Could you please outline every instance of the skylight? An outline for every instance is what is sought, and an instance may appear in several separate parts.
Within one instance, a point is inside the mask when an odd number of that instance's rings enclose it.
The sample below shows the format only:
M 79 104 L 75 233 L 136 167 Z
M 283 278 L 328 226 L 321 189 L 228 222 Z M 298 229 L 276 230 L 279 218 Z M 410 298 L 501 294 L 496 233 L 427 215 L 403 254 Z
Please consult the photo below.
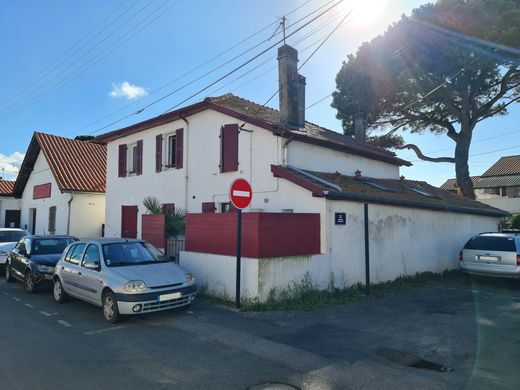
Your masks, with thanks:
M 363 183 L 374 188 L 378 189 L 382 191 L 389 192 L 396 192 L 380 184 L 365 180 L 361 180 L 362 182 Z
M 429 197 L 435 198 L 435 196 L 430 193 L 418 188 L 410 186 L 404 186 L 408 189 L 416 193 Z

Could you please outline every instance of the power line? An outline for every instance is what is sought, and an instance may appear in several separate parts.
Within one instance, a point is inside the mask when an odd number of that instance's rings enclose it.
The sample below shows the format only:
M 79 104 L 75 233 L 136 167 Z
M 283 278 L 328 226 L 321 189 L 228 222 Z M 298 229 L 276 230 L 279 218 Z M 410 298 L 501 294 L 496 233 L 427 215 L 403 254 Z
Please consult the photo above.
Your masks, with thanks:
M 89 60 L 81 65 L 79 69 L 73 70 L 74 73 L 66 75 L 59 80 L 53 87 L 45 90 L 37 96 L 13 109 L 5 114 L 7 119 L 15 115 L 48 96 L 58 89 L 64 86 L 113 52 L 117 48 L 132 38 L 151 24 L 156 20 L 167 12 L 182 0 L 178 0 L 142 27 L 136 31 L 135 27 L 145 22 L 151 18 L 167 4 L 169 0 L 165 0 L 160 6 L 146 16 L 134 26 L 116 40 L 106 47 L 100 52 L 96 54 L 94 58 Z M 48 83 L 61 76 L 60 73 L 47 82 Z M 138 13 L 154 1 L 152 0 L 144 7 L 139 10 Z M 85 55 L 74 63 L 73 66 L 80 61 Z M 103 40 L 102 42 L 106 41 L 109 37 Z M 92 52 L 93 48 L 87 52 Z M 100 42 L 94 49 L 99 46 Z M 38 89 L 42 89 L 44 85 Z M 132 15 L 136 16 L 137 14 Z

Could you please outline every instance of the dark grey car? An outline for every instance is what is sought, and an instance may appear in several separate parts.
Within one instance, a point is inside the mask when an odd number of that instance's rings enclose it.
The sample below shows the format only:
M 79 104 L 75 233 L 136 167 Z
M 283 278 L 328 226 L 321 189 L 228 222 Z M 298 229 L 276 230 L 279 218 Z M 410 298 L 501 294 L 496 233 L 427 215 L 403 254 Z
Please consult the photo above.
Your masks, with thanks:
M 504 233 L 483 233 L 473 237 L 466 243 L 459 256 L 460 264 L 460 268 L 464 271 L 469 273 L 492 276 L 515 278 L 520 278 L 520 236 L 514 234 Z

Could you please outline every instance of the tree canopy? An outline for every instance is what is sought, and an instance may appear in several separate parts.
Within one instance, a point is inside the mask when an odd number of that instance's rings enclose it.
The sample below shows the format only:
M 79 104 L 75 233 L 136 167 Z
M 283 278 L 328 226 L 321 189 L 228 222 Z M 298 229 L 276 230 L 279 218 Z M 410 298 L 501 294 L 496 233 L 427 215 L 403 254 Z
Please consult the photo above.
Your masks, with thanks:
M 410 17 L 403 16 L 398 22 L 389 27 L 384 34 L 362 45 L 355 54 L 350 54 L 336 77 L 337 90 L 333 93 L 333 107 L 337 109 L 337 116 L 342 122 L 345 134 L 354 135 L 354 117 L 361 112 L 364 116 L 369 130 L 367 141 L 380 146 L 411 149 L 423 160 L 435 162 L 454 162 L 458 185 L 465 196 L 474 198 L 473 185 L 470 178 L 468 164 L 469 150 L 473 131 L 480 121 L 496 115 L 505 115 L 510 104 L 520 101 L 520 49 L 520 3 L 516 0 L 440 0 L 433 4 L 426 5 L 414 10 Z M 398 131 L 417 133 L 428 131 L 438 134 L 445 134 L 455 142 L 454 156 L 429 158 L 415 145 L 405 143 Z

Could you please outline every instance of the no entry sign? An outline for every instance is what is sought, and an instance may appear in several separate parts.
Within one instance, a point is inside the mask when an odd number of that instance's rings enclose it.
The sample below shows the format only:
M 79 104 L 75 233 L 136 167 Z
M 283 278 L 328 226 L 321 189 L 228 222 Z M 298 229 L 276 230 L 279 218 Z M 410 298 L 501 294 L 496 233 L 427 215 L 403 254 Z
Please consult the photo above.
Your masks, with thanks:
M 230 199 L 233 205 L 238 209 L 243 209 L 249 206 L 251 202 L 252 198 L 252 189 L 250 185 L 247 180 L 243 179 L 237 179 L 232 182 L 230 189 Z

